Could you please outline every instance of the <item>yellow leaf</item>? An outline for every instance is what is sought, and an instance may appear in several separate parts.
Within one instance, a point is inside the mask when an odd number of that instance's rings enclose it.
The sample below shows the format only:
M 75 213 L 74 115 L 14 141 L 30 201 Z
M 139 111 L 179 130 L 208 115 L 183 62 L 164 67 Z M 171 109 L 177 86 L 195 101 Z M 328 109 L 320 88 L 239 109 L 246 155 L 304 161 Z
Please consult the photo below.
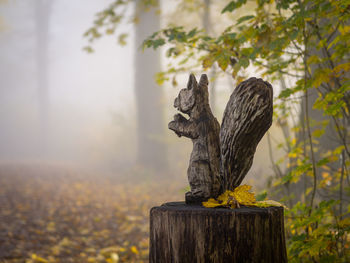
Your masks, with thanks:
M 133 247 L 132 245 L 131 250 L 134 254 L 138 255 L 139 253 L 138 249 L 134 246 Z
M 236 85 L 238 85 L 239 84 L 245 80 L 245 78 L 241 76 L 238 76 L 236 80 Z
M 350 26 L 342 26 L 338 28 L 340 29 L 339 30 L 342 35 L 346 35 L 350 30 Z
M 293 152 L 289 152 L 291 153 L 288 153 L 288 157 L 291 158 L 297 158 L 297 154 Z
M 211 208 L 216 207 L 224 205 L 220 203 L 213 198 L 211 198 L 206 202 L 204 202 L 202 203 L 204 207 Z
M 287 209 L 287 207 L 280 203 L 272 200 L 256 201 L 254 193 L 249 191 L 253 188 L 249 185 L 241 185 L 236 188 L 232 191 L 227 190 L 222 194 L 215 200 L 214 198 L 210 198 L 207 202 L 202 203 L 204 207 L 212 208 L 220 206 L 227 207 L 235 208 L 240 207 L 239 205 L 251 206 L 262 207 L 268 207 L 272 206 L 283 207 Z
M 250 191 L 252 187 L 248 185 L 241 185 L 243 186 L 239 186 L 233 190 L 233 196 L 238 203 L 244 205 L 249 205 L 255 203 L 256 201 L 254 194 L 255 193 L 250 192 Z
M 345 218 L 347 219 L 344 219 L 340 221 L 339 222 L 338 224 L 340 228 L 342 228 L 349 227 L 350 225 L 350 218 Z
M 47 231 L 50 232 L 54 232 L 56 229 L 55 224 L 56 223 L 52 221 L 50 222 L 49 222 L 46 228 Z
M 204 58 L 202 62 L 202 66 L 204 69 L 205 70 L 211 67 L 214 62 L 214 60 L 211 56 L 207 56 L 209 57 Z
M 272 200 L 266 200 L 262 201 L 259 201 L 254 204 L 254 206 L 261 207 L 269 207 L 273 206 L 278 207 L 283 207 L 287 209 L 288 208 L 284 205 L 276 201 Z
M 33 258 L 31 259 L 35 261 L 34 262 L 46 263 L 49 262 L 45 259 L 35 254 L 32 254 L 31 258 Z
M 345 72 L 349 71 L 350 69 L 350 62 L 348 62 L 346 63 L 340 64 L 336 66 L 335 67 L 333 70 L 336 74 L 337 73 L 343 70 Z
M 317 129 L 313 131 L 312 134 L 313 136 L 318 138 L 322 136 L 324 134 L 325 130 L 323 129 Z
M 308 196 L 313 189 L 314 188 L 310 187 L 306 189 L 306 191 L 305 195 Z
M 294 145 L 296 144 L 296 138 L 293 138 L 291 142 L 293 146 Z
M 235 198 L 234 196 L 234 192 L 228 190 L 226 191 L 218 197 L 218 200 L 222 207 L 223 206 L 227 206 L 233 208 L 235 208 L 239 206 L 238 202 Z
M 229 196 L 233 194 L 233 192 L 228 190 L 226 191 L 218 197 L 218 201 L 222 204 L 227 204 L 229 197 Z

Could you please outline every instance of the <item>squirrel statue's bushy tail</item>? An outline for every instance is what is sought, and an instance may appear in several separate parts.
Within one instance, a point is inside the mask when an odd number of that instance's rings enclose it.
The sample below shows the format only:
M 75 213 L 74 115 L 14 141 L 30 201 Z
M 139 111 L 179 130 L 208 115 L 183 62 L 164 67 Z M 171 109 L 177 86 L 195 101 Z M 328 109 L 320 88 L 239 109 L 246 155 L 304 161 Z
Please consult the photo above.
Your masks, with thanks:
M 220 172 L 222 191 L 231 190 L 239 186 L 246 175 L 252 164 L 257 145 L 272 124 L 273 104 L 273 90 L 271 84 L 265 81 L 253 77 L 240 83 L 233 92 L 225 109 L 220 131 L 220 147 L 221 151 Z

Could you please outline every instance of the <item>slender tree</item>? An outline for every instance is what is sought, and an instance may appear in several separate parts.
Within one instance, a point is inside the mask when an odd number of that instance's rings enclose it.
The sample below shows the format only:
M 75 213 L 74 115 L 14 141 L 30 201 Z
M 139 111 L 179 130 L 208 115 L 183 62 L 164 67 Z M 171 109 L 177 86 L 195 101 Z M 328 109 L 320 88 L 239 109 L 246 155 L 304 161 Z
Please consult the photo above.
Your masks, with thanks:
M 211 15 L 211 0 L 204 0 L 204 5 L 203 20 L 203 27 L 206 33 L 211 35 L 213 33 Z M 210 73 L 211 84 L 210 93 L 210 103 L 211 107 L 215 114 L 216 106 L 216 81 L 215 77 L 216 73 L 216 68 L 214 64 L 211 68 Z
M 156 12 L 159 5 L 158 0 L 155 7 L 149 7 L 147 11 L 144 1 L 137 1 L 135 7 L 135 14 L 138 20 L 135 26 L 135 42 L 136 46 L 135 61 L 135 89 L 137 117 L 137 129 L 138 151 L 137 159 L 139 164 L 148 167 L 159 169 L 165 168 L 166 164 L 166 149 L 164 144 L 161 139 L 163 135 L 163 129 L 164 123 L 163 119 L 162 90 L 155 82 L 154 78 L 157 72 L 161 72 L 160 56 L 160 52 L 148 49 L 142 52 L 141 48 L 143 40 L 153 32 L 160 30 L 160 17 Z
M 36 57 L 37 79 L 38 104 L 40 127 L 40 150 L 43 154 L 47 154 L 48 148 L 49 121 L 50 110 L 49 91 L 49 65 L 48 60 L 49 38 L 49 25 L 52 5 L 53 1 L 51 0 L 35 0 L 35 15 L 36 37 Z

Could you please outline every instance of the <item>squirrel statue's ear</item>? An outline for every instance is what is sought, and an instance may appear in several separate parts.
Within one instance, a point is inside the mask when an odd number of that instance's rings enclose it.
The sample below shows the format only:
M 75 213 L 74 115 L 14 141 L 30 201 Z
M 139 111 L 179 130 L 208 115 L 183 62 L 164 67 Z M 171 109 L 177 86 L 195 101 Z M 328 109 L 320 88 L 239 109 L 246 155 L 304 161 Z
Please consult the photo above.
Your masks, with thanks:
M 202 74 L 199 82 L 199 86 L 204 87 L 206 87 L 207 88 L 209 83 L 208 78 L 206 74 Z
M 192 88 L 197 86 L 197 82 L 195 77 L 194 74 L 190 74 L 189 79 L 187 85 L 187 89 L 190 89 L 188 90 L 192 89 Z

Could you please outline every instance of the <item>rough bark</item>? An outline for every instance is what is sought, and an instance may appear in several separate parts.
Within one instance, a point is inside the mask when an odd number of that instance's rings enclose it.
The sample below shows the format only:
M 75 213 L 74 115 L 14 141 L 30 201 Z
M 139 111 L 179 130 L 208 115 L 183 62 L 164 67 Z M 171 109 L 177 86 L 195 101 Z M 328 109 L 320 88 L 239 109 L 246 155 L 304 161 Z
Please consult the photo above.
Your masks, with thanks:
M 273 93 L 272 86 L 267 82 L 261 79 L 251 78 L 240 83 L 233 92 L 227 105 L 224 114 L 220 132 L 221 162 L 220 172 L 223 190 L 232 190 L 240 184 L 249 170 L 252 164 L 257 145 L 272 123 L 273 103 Z
M 198 85 L 194 75 L 191 74 L 186 89 L 182 89 L 175 100 L 174 105 L 181 112 L 189 115 L 189 120 L 180 114 L 174 115 L 174 120 L 169 123 L 168 127 L 172 130 L 179 136 L 184 136 L 190 138 L 193 143 L 193 150 L 191 154 L 189 166 L 187 172 L 189 183 L 191 188 L 190 192 L 186 193 L 186 203 L 192 203 L 201 202 L 206 200 L 211 197 L 215 197 L 219 194 L 220 186 L 219 176 L 220 162 L 220 154 L 219 137 L 220 125 L 212 113 L 209 105 L 208 84 L 208 79 L 204 73 L 201 77 Z
M 199 206 L 190 206 L 180 202 L 168 203 L 161 206 L 152 208 L 150 214 L 150 263 L 185 263 L 206 262 L 210 263 L 233 262 L 239 262 L 280 263 L 287 262 L 285 242 L 283 214 L 283 208 L 279 207 L 261 208 L 249 208 L 245 207 L 240 209 L 206 208 Z

